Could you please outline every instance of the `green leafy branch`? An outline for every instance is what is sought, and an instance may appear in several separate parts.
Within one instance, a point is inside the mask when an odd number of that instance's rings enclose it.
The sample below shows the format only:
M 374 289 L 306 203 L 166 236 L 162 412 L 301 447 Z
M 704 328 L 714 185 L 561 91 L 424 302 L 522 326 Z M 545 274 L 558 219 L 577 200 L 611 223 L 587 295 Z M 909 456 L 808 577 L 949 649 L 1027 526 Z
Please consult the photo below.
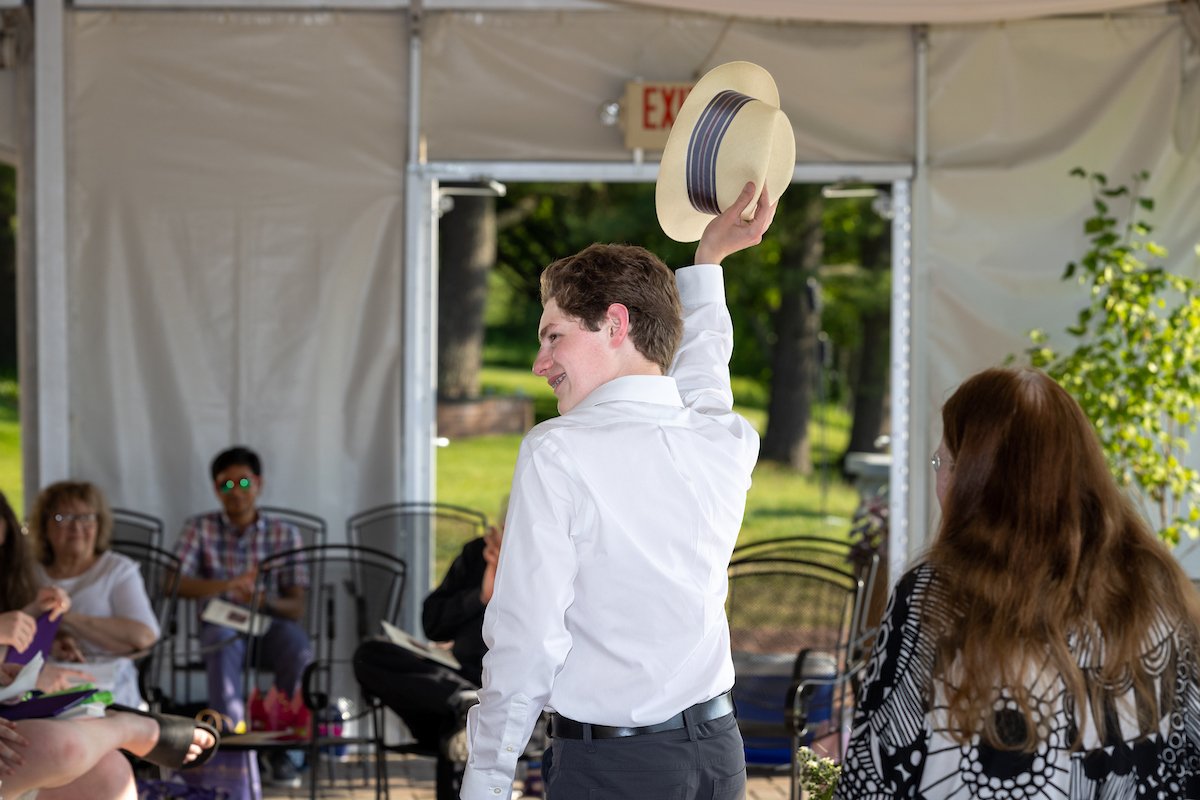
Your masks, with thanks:
M 1090 182 L 1094 214 L 1084 222 L 1090 246 L 1081 260 L 1068 264 L 1062 277 L 1089 288 L 1089 301 L 1067 331 L 1077 343 L 1067 354 L 1054 351 L 1044 330 L 1030 331 L 1033 346 L 1027 350 L 1032 364 L 1047 371 L 1076 398 L 1097 429 L 1111 468 L 1120 485 L 1138 490 L 1157 512 L 1160 537 L 1173 546 L 1183 534 L 1195 539 L 1200 533 L 1200 473 L 1182 463 L 1189 446 L 1188 435 L 1197 431 L 1197 398 L 1200 393 L 1200 291 L 1196 281 L 1168 271 L 1162 266 L 1168 251 L 1150 239 L 1153 228 L 1144 216 L 1154 210 L 1154 201 L 1140 192 L 1149 175 L 1144 171 L 1135 176 L 1131 186 L 1110 186 L 1104 174 L 1076 169 L 1070 174 Z M 1111 208 L 1119 203 L 1121 214 Z

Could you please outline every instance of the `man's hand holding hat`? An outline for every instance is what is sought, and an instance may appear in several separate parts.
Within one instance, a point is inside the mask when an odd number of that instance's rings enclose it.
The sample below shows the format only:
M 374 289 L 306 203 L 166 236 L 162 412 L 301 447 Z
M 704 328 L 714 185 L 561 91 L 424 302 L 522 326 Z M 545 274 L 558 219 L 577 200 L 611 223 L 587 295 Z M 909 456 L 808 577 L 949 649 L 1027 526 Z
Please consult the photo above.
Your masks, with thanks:
M 747 183 L 736 200 L 720 214 L 712 219 L 705 228 L 696 252 L 695 262 L 699 264 L 711 263 L 719 264 L 730 254 L 760 243 L 774 216 L 778 204 L 770 202 L 767 186 L 759 195 L 755 206 L 756 186 L 752 183 Z

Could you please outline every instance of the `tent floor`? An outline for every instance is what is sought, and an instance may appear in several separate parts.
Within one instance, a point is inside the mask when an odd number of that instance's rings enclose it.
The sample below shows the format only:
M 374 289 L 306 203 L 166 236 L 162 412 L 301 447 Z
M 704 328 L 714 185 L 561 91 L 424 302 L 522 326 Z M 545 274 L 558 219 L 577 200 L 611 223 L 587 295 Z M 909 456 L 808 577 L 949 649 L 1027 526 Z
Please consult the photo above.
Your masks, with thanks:
M 405 755 L 389 756 L 390 800 L 435 800 L 433 759 Z M 318 797 L 339 800 L 375 800 L 374 785 L 363 783 L 361 767 L 355 763 L 338 764 L 335 783 L 330 781 L 326 765 L 322 764 Z M 751 767 L 747 788 L 747 800 L 786 800 L 788 796 L 787 773 L 768 773 L 759 768 Z M 263 800 L 275 798 L 294 798 L 298 800 L 309 797 L 308 773 L 305 769 L 303 787 L 294 789 L 271 787 L 263 787 Z

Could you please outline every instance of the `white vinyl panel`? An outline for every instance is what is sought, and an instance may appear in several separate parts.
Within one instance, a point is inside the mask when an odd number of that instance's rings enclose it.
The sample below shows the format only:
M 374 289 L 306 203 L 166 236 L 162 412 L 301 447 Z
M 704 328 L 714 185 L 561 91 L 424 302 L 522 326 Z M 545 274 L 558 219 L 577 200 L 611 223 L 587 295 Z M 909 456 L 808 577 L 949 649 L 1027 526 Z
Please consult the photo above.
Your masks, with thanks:
M 398 487 L 400 292 L 406 87 L 404 19 L 395 15 L 179 12 L 77 12 L 72 17 L 69 93 L 71 350 L 73 472 L 100 483 L 114 503 L 163 516 L 171 542 L 184 515 L 215 506 L 206 469 L 216 451 L 235 442 L 249 444 L 264 455 L 265 503 L 297 507 L 327 517 L 335 539 L 348 512 L 396 498 Z
M 912 44 L 907 28 L 780 25 L 648 12 L 515 13 L 443 13 L 427 15 L 422 116 L 430 160 L 630 160 L 620 128 L 601 126 L 598 113 L 603 102 L 620 99 L 628 80 L 691 81 L 718 64 L 749 59 L 771 70 L 779 87 L 782 107 L 795 127 L 799 162 L 907 162 L 912 155 Z M 657 161 L 657 152 L 645 156 Z
M 1022 362 L 1030 328 L 1045 328 L 1059 347 L 1072 346 L 1065 330 L 1087 298 L 1083 287 L 1060 279 L 1066 263 L 1080 257 L 1088 247 L 1081 224 L 1092 212 L 1089 185 L 1067 174 L 1075 166 L 1106 173 L 1114 183 L 1126 183 L 1141 168 L 1154 173 L 1146 192 L 1157 199 L 1155 239 L 1172 250 L 1169 267 L 1184 274 L 1200 275 L 1193 245 L 1200 240 L 1200 159 L 1193 141 L 1188 152 L 1178 152 L 1170 123 L 1181 114 L 1200 114 L 1200 110 L 1182 89 L 1184 48 L 1177 19 L 1137 18 L 1054 20 L 1027 24 L 934 30 L 931 37 L 930 196 L 928 257 L 922 268 L 927 293 L 927 372 L 920 377 L 931 407 L 913 411 L 928 415 L 928 441 L 913 445 L 932 452 L 941 433 L 939 407 L 965 378 L 1014 354 Z

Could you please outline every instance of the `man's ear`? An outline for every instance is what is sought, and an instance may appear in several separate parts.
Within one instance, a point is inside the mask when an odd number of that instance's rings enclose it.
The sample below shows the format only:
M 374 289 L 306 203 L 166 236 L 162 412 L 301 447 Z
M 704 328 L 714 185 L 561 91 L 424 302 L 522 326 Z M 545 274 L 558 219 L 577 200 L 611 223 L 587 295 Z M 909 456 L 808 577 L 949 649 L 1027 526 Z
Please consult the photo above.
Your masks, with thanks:
M 614 303 L 608 307 L 602 325 L 610 340 L 610 344 L 614 347 L 619 347 L 629 335 L 629 314 L 628 309 L 624 304 Z

